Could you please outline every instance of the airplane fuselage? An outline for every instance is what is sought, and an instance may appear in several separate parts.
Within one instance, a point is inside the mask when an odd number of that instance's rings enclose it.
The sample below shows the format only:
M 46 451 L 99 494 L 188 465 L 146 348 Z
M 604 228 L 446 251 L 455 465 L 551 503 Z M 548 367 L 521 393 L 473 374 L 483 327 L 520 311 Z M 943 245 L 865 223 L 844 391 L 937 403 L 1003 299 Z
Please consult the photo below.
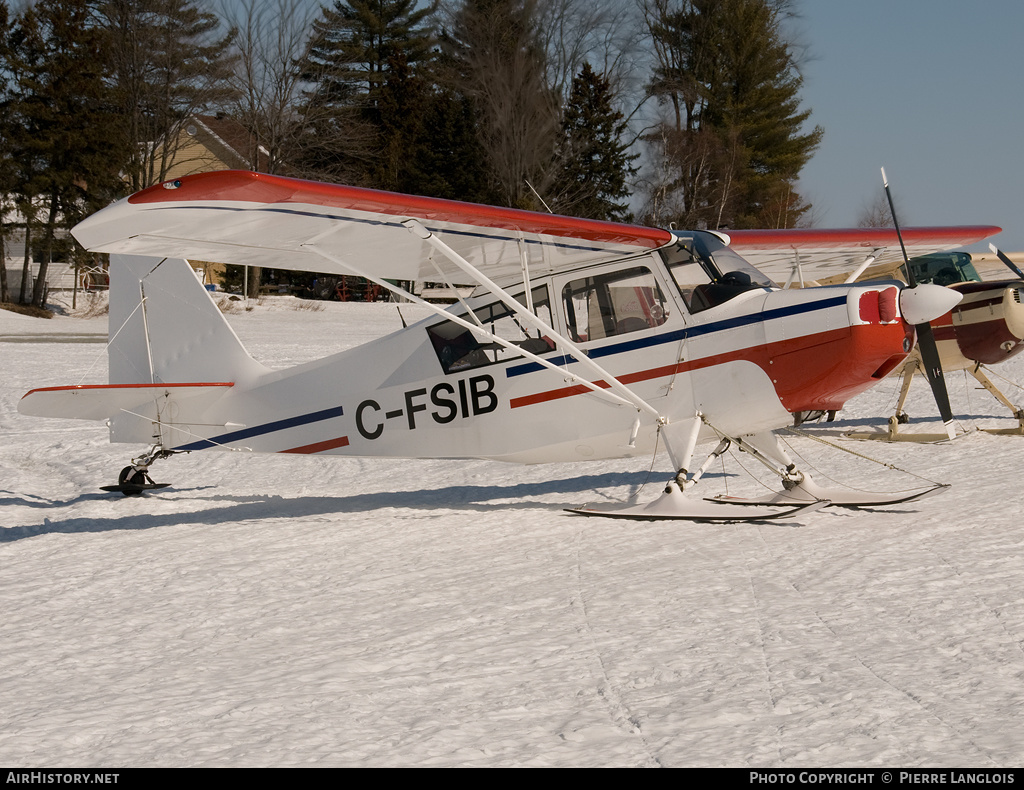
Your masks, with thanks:
M 517 325 L 491 294 L 480 293 L 465 305 L 481 319 L 497 317 L 490 327 L 559 366 L 558 373 L 514 352 L 473 340 L 471 334 L 439 317 L 430 317 L 371 344 L 284 371 L 255 372 L 235 379 L 222 395 L 194 415 L 184 402 L 175 417 L 161 420 L 162 444 L 176 450 L 243 448 L 263 452 L 365 456 L 489 458 L 528 463 L 649 455 L 657 442 L 658 426 L 646 416 L 632 445 L 629 441 L 637 410 L 605 399 L 572 379 L 587 376 L 602 388 L 608 383 L 590 373 L 580 361 Z M 750 434 L 791 425 L 794 412 L 835 409 L 882 378 L 901 362 L 912 345 L 913 332 L 898 314 L 899 285 L 891 282 L 790 291 L 755 286 L 737 290 L 729 299 L 694 311 L 657 252 L 532 281 L 535 309 L 561 334 L 572 338 L 588 357 L 667 417 L 669 428 L 701 414 L 706 422 L 701 437 Z M 148 441 L 154 427 L 129 414 L 113 419 L 110 432 L 114 441 Z M 468 313 L 456 304 L 453 314 Z M 620 313 L 609 318 L 604 307 Z
M 932 322 L 944 370 L 962 369 L 978 363 L 994 364 L 1008 360 L 1024 349 L 1024 282 L 1017 280 L 958 283 L 949 287 L 963 294 L 963 300 L 950 312 Z

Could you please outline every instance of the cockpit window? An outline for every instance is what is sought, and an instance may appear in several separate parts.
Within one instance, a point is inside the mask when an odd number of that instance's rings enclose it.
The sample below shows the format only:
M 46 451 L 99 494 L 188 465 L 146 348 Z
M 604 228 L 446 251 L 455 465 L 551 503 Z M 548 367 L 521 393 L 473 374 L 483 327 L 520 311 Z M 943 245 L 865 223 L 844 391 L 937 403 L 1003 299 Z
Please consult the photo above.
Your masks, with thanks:
M 773 287 L 771 280 L 732 250 L 713 234 L 701 232 L 685 236 L 676 233 L 677 244 L 660 251 L 664 260 L 690 312 L 696 313 L 726 302 L 743 292 Z
M 910 259 L 910 266 L 918 283 L 931 283 L 939 285 L 948 285 L 964 282 L 981 282 L 981 278 L 977 273 L 972 263 L 971 257 L 968 253 L 958 252 L 949 252 L 921 256 Z

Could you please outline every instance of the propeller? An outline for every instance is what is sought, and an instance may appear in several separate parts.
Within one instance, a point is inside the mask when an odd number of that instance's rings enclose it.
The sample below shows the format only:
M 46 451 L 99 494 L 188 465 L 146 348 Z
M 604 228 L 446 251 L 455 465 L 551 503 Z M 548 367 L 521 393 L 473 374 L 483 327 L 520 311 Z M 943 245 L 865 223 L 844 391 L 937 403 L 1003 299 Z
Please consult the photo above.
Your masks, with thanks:
M 1024 280 L 1024 272 L 1006 255 L 993 244 L 989 243 L 990 250 L 998 256 L 999 260 L 1005 264 L 1009 268 L 1020 278 Z
M 897 218 L 892 197 L 884 168 L 881 169 L 882 179 L 892 218 L 899 242 L 904 262 L 909 287 L 901 293 L 901 309 L 905 318 L 915 326 L 924 369 L 941 416 L 947 435 L 950 439 L 954 439 L 953 416 L 934 335 L 929 321 L 942 315 L 946 310 L 926 318 L 923 316 L 932 311 L 915 309 L 920 303 L 931 302 L 933 294 L 922 289 L 929 289 L 929 285 L 919 285 L 910 264 Z M 956 294 L 954 305 L 963 297 L 942 286 L 931 286 L 931 288 L 940 288 L 948 294 Z

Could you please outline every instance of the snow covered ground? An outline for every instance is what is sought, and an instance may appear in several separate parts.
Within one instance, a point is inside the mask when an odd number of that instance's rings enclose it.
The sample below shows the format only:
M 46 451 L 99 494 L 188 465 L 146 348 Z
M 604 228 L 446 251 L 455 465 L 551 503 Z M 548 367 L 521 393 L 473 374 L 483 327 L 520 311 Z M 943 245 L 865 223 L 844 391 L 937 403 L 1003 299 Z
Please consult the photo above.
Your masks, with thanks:
M 102 424 L 21 417 L 16 400 L 34 386 L 106 382 L 106 318 L 34 320 L 0 311 L 0 764 L 27 766 L 940 766 L 1004 767 L 1024 764 L 1024 538 L 1021 515 L 1024 438 L 971 433 L 946 446 L 839 441 L 841 431 L 882 426 L 896 401 L 893 379 L 851 402 L 837 423 L 810 428 L 815 435 L 953 488 L 939 497 L 877 511 L 826 510 L 786 523 L 708 525 L 576 518 L 562 507 L 629 498 L 647 481 L 650 460 L 522 467 L 479 461 L 391 461 L 199 452 L 157 463 L 153 476 L 174 486 L 138 499 L 100 492 L 139 447 L 109 444 Z M 275 367 L 306 361 L 400 327 L 395 305 L 330 304 L 321 312 L 297 311 L 278 301 L 228 318 L 255 357 Z M 854 487 L 885 491 L 916 487 L 919 479 L 798 436 L 788 439 L 804 464 Z M 1014 425 L 1007 413 L 960 372 L 948 376 L 953 404 L 964 428 Z M 747 459 L 733 458 L 704 480 L 708 493 L 758 491 L 737 462 L 770 483 Z M 917 381 L 907 410 L 914 416 L 935 413 L 925 383 Z M 640 499 L 652 499 L 670 471 L 661 457 Z M 996 373 L 1024 382 L 1024 358 L 996 368 Z M 1017 386 L 1004 385 L 1012 400 L 1024 399 Z

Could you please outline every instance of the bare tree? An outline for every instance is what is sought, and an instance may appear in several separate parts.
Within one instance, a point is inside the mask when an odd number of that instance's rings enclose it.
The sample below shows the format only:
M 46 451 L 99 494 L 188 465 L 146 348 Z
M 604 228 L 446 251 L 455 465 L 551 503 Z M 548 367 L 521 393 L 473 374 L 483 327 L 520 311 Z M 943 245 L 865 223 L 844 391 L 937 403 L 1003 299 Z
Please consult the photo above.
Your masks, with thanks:
M 609 82 L 614 96 L 627 96 L 643 92 L 640 75 L 646 71 L 649 57 L 639 44 L 644 34 L 641 16 L 636 7 L 620 0 L 542 0 L 538 5 L 538 35 L 547 57 L 548 84 L 563 97 L 568 97 L 571 84 L 587 62 L 596 73 Z M 620 107 L 627 115 L 630 108 Z M 643 68 L 636 68 L 643 61 Z
M 303 84 L 298 64 L 303 61 L 310 48 L 312 24 L 317 8 L 302 0 L 242 0 L 223 4 L 225 18 L 238 32 L 235 42 L 237 65 L 233 79 L 237 92 L 234 114 L 250 133 L 253 150 L 249 152 L 248 160 L 264 172 L 276 173 L 294 162 L 294 155 L 302 133 Z
M 893 228 L 893 221 L 887 197 L 882 190 L 878 190 L 872 199 L 866 201 L 863 205 L 857 221 L 857 227 L 866 228 Z
M 496 198 L 508 206 L 534 207 L 527 181 L 543 194 L 554 176 L 553 165 L 560 123 L 561 95 L 547 83 L 547 61 L 540 33 L 539 0 L 466 0 L 452 13 L 450 33 L 443 43 L 456 67 L 454 81 L 458 90 L 474 101 L 479 119 L 479 136 Z
M 6 263 L 7 248 L 6 223 L 9 201 L 14 184 L 15 174 L 13 155 L 6 140 L 0 150 L 0 303 L 10 302 Z M 0 121 L 0 138 L 6 138 L 7 134 L 5 127 L 9 118 L 8 106 L 12 98 L 9 94 L 8 84 L 10 77 L 5 66 L 7 61 L 7 39 L 9 31 L 9 12 L 5 0 L 0 0 L 0 109 L 4 109 Z

